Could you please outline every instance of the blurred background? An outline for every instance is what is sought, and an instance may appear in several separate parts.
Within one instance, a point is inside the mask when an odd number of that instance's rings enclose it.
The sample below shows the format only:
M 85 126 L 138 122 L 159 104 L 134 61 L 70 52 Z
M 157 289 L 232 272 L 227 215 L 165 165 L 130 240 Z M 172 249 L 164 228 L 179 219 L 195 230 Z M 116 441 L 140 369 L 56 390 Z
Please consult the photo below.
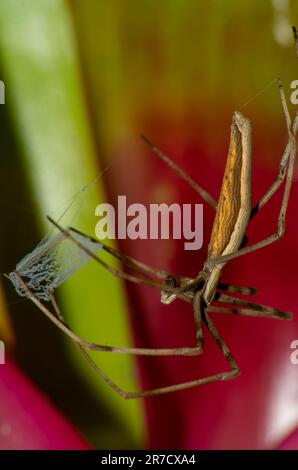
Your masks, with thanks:
M 144 133 L 217 199 L 227 153 L 232 113 L 240 107 L 253 125 L 253 195 L 256 203 L 274 179 L 288 137 L 275 78 L 281 76 L 291 113 L 296 109 L 290 102 L 290 83 L 298 77 L 298 60 L 295 55 L 291 26 L 298 23 L 298 4 L 289 0 L 255 1 L 135 0 L 112 1 L 80 0 L 0 0 L 0 78 L 5 84 L 5 105 L 0 106 L 1 152 L 0 202 L 1 206 L 0 267 L 2 273 L 10 272 L 24 255 L 31 251 L 50 228 L 46 221 L 46 214 L 58 218 L 81 187 L 89 183 L 88 188 L 77 196 L 67 217 L 79 229 L 94 236 L 96 206 L 103 201 L 116 204 L 118 195 L 126 195 L 128 203 L 172 202 L 189 203 L 202 202 L 196 194 L 146 148 L 139 135 Z M 14 405 L 22 402 L 21 376 L 26 382 L 26 387 L 45 398 L 44 408 L 57 413 L 84 438 L 75 447 L 180 449 L 275 448 L 293 432 L 298 422 L 298 368 L 290 363 L 290 342 L 298 337 L 298 317 L 291 322 L 214 314 L 214 321 L 231 349 L 242 371 L 241 376 L 232 382 L 209 384 L 201 388 L 144 400 L 125 401 L 103 383 L 83 359 L 71 341 L 53 326 L 32 303 L 18 297 L 9 281 L 0 277 L 0 337 L 5 343 L 7 364 L 0 367 L 0 448 L 57 448 L 57 443 L 46 439 L 52 422 L 47 420 L 42 426 L 44 439 L 39 441 L 43 407 L 37 412 L 32 401 L 19 408 Z M 67 320 L 76 332 L 88 340 L 110 345 L 136 345 L 146 347 L 179 347 L 195 341 L 191 307 L 178 301 L 169 306 L 161 305 L 159 292 L 147 287 L 123 283 L 92 262 L 58 289 L 59 304 Z M 230 263 L 224 274 L 223 281 L 260 288 L 258 302 L 297 313 L 297 182 L 296 171 L 288 214 L 286 237 L 275 245 Z M 205 353 L 199 358 L 138 358 L 100 353 L 91 356 L 116 383 L 127 390 L 152 388 L 195 379 L 228 368 L 212 339 L 206 334 Z M 206 255 L 214 211 L 204 203 L 204 246 L 199 252 L 184 251 L 182 240 L 121 240 L 118 246 L 122 251 L 158 268 L 193 277 L 201 269 Z M 281 190 L 253 221 L 248 234 L 251 243 L 275 232 Z M 18 427 L 23 412 L 31 421 L 18 429 L 19 439 L 14 439 L 14 426 Z M 60 447 L 71 446 L 60 435 Z M 10 407 L 6 401 L 11 395 L 15 400 Z M 9 367 L 17 369 L 9 376 Z M 107 167 L 105 173 L 94 180 Z

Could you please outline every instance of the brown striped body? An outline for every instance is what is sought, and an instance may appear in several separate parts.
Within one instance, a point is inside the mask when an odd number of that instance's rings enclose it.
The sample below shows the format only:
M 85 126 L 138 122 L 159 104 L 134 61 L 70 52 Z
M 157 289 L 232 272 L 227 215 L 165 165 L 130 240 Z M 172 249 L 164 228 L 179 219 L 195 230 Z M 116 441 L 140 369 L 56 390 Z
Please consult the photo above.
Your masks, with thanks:
M 235 112 L 232 120 L 230 143 L 227 161 L 215 218 L 212 230 L 211 237 L 208 249 L 208 258 L 206 264 L 213 258 L 231 253 L 238 250 L 244 238 L 252 209 L 251 186 L 251 168 L 252 154 L 251 143 L 252 139 L 250 122 L 240 112 Z M 212 301 L 224 264 L 213 266 L 206 284 L 204 295 L 204 300 L 208 304 Z

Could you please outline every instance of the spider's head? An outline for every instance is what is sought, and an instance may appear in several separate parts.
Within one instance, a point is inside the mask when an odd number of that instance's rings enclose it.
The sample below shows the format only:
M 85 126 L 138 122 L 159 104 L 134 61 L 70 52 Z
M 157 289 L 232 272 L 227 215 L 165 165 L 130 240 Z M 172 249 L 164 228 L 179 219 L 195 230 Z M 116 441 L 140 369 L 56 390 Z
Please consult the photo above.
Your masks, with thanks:
M 174 288 L 179 287 L 184 287 L 190 285 L 194 281 L 190 278 L 185 277 L 178 281 L 176 277 L 172 275 L 170 275 L 166 280 L 165 285 L 168 287 Z M 164 304 L 168 305 L 175 301 L 179 296 L 179 294 L 167 291 L 168 290 L 163 290 L 161 293 L 161 302 Z M 193 292 L 191 291 L 187 291 L 187 290 L 184 292 L 184 296 L 191 298 L 193 297 Z

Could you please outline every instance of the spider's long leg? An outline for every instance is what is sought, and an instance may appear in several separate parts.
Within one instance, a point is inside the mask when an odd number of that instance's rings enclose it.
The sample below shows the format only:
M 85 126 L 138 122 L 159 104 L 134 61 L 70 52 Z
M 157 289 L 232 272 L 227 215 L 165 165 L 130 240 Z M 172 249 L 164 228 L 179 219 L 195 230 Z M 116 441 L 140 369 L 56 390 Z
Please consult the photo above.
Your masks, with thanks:
M 114 383 L 92 359 L 84 347 L 80 344 L 76 344 L 82 355 L 87 361 L 91 367 L 95 370 L 96 373 L 100 375 L 103 380 L 114 390 L 122 396 L 124 396 L 123 391 L 123 390 Z M 58 306 L 54 297 L 53 295 L 51 298 L 51 302 L 54 308 L 54 310 L 59 320 L 68 328 L 69 328 Z
M 256 310 L 252 309 L 237 307 L 232 308 L 222 307 L 211 306 L 207 308 L 207 313 L 231 314 L 249 316 L 261 318 L 265 318 L 282 319 L 282 320 L 286 319 L 290 319 L 289 312 L 281 312 L 281 314 L 273 313 L 271 311 L 265 310 L 259 311 L 261 310 Z
M 141 136 L 144 141 L 160 159 L 168 165 L 172 169 L 186 182 L 202 197 L 202 199 L 215 209 L 217 208 L 217 203 L 215 199 L 204 189 L 199 185 L 183 170 L 176 164 L 154 144 L 146 137 L 143 135 Z
M 164 280 L 168 278 L 171 274 L 169 272 L 155 268 L 143 262 L 137 260 L 129 256 L 122 253 L 118 250 L 107 245 L 100 241 L 103 246 L 103 250 L 116 258 L 124 264 L 134 270 L 140 273 L 144 276 L 146 271 L 147 272 L 154 275 L 159 278 Z M 72 227 L 68 230 L 85 236 L 82 232 Z M 48 218 L 52 224 L 54 222 L 49 216 Z M 97 243 L 99 242 L 91 237 L 90 237 L 89 237 Z M 56 226 L 57 228 L 61 228 L 57 225 Z
M 188 389 L 192 388 L 209 383 L 219 381 L 224 381 L 232 379 L 240 374 L 240 370 L 228 347 L 225 342 L 220 335 L 207 313 L 205 311 L 205 316 L 204 321 L 208 329 L 212 335 L 222 352 L 231 368 L 231 370 L 229 371 L 216 374 L 199 379 L 187 382 L 144 391 L 142 392 L 125 392 L 124 398 L 130 399 L 135 398 L 149 397 Z
M 289 137 L 289 141 L 287 145 L 283 156 L 279 164 L 279 172 L 275 180 L 271 186 L 264 195 L 253 208 L 251 214 L 251 219 L 258 213 L 271 198 L 275 193 L 278 189 L 284 180 L 287 173 L 287 166 L 289 159 L 291 151 L 291 132 L 292 134 L 291 125 L 291 119 L 286 100 L 281 81 L 278 78 L 278 83 L 280 96 L 284 114 Z
M 197 292 L 194 296 L 193 303 L 194 317 L 196 332 L 196 346 L 202 349 L 203 349 L 203 344 L 204 340 L 202 324 L 202 297 L 201 292 Z
M 211 333 L 224 355 L 231 368 L 231 371 L 220 373 L 200 379 L 183 383 L 146 391 L 142 392 L 126 392 L 118 386 L 104 373 L 102 369 L 97 366 L 85 349 L 84 345 L 80 343 L 78 345 L 82 354 L 92 367 L 103 379 L 109 386 L 124 398 L 128 399 L 146 397 L 168 393 L 191 388 L 208 383 L 212 382 L 232 379 L 237 376 L 240 372 L 239 368 L 228 347 L 221 337 L 207 313 L 205 312 L 204 317 L 204 321 L 208 329 Z M 52 297 L 52 301 L 58 320 L 51 312 L 45 313 L 48 317 L 52 316 L 67 328 L 68 328 L 60 311 L 59 308 Z M 42 310 L 44 312 L 45 306 L 37 299 L 35 300 L 42 305 L 39 305 L 35 302 L 39 307 L 43 307 Z M 29 288 L 27 293 L 30 294 Z M 196 350 L 199 348 L 194 348 L 192 349 Z
M 258 289 L 250 287 L 245 286 L 241 286 L 230 284 L 222 283 L 220 282 L 217 287 L 219 290 L 223 290 L 228 292 L 244 294 L 245 295 L 255 295 L 258 293 Z
M 79 346 L 80 351 L 84 358 L 86 359 L 89 364 L 95 371 L 104 381 L 107 385 L 108 385 L 116 392 L 121 396 L 126 399 L 126 392 L 114 383 L 105 373 L 93 360 L 87 352 L 82 346 Z
M 219 293 L 217 297 L 215 297 L 215 301 L 227 304 L 235 305 L 239 307 L 243 307 L 256 312 L 255 315 L 252 313 L 249 314 L 255 316 L 263 316 L 275 318 L 286 319 L 291 319 L 293 315 L 289 312 L 284 311 L 260 304 L 255 303 L 253 302 L 240 299 L 225 294 Z M 240 309 L 238 313 L 241 313 Z
M 48 220 L 61 232 L 68 238 L 74 242 L 82 251 L 89 255 L 89 256 L 115 276 L 135 283 L 147 285 L 169 292 L 176 293 L 180 292 L 179 288 L 173 288 L 157 281 L 151 278 L 144 273 L 141 275 L 144 277 L 137 277 L 127 273 L 122 270 L 115 268 L 104 261 L 93 253 L 85 246 L 72 235 L 71 231 L 79 232 L 73 229 L 69 230 L 63 228 L 56 222 L 52 218 L 48 216 Z
M 191 282 L 186 285 L 182 285 L 178 287 L 173 287 L 166 282 L 165 283 L 161 283 L 151 278 L 142 271 L 138 270 L 142 275 L 144 277 L 137 277 L 129 274 L 122 270 L 117 269 L 107 263 L 93 253 L 73 236 L 72 237 L 71 231 L 82 234 L 75 229 L 64 229 L 57 223 L 51 217 L 47 216 L 48 220 L 61 232 L 68 238 L 74 242 L 79 248 L 115 276 L 135 283 L 142 284 L 157 288 L 165 292 L 179 295 L 188 291 L 189 287 L 193 287 L 197 284 L 198 280 L 202 274 L 201 273 L 194 279 L 183 276 L 174 276 L 170 274 L 168 275 L 180 281 L 187 280 Z M 160 276 L 167 275 L 169 274 L 164 271 L 157 270 Z M 136 260 L 124 256 L 131 261 L 129 261 L 130 264 Z M 140 266 L 144 263 L 136 261 Z M 155 269 L 147 266 L 151 270 Z
M 153 348 L 131 348 L 107 346 L 98 344 L 85 340 L 72 331 L 68 325 L 66 324 L 62 315 L 57 312 L 57 304 L 52 302 L 57 317 L 42 303 L 28 287 L 21 277 L 16 273 L 19 283 L 25 291 L 27 296 L 50 320 L 77 344 L 87 349 L 95 351 L 108 352 L 145 356 L 149 356 L 194 355 L 200 354 L 202 351 L 200 348 L 194 347 L 166 348 L 159 349 Z
M 154 275 L 160 279 L 165 280 L 170 276 L 170 273 L 160 269 L 154 268 L 143 262 L 137 260 L 129 256 L 123 254 L 119 251 L 114 248 L 109 247 L 105 245 L 103 247 L 105 251 L 115 257 L 123 263 L 132 269 L 140 273 L 147 272 Z
M 118 250 L 110 247 L 101 242 L 104 250 L 119 260 L 125 265 L 139 273 L 143 277 L 137 278 L 130 276 L 125 272 L 119 270 L 115 271 L 113 267 L 104 262 L 99 258 L 96 260 L 105 268 L 108 266 L 109 271 L 113 270 L 112 274 L 130 281 L 148 285 L 159 288 L 170 296 L 171 294 L 176 296 L 176 294 L 182 293 L 180 298 L 188 302 L 192 302 L 193 297 L 192 293 L 187 293 L 188 286 L 193 285 L 198 282 L 198 278 L 194 279 L 183 275 L 174 275 L 166 271 L 157 269 L 122 253 Z M 243 293 L 251 295 L 256 293 L 256 290 L 252 288 L 221 284 L 223 290 L 228 290 L 232 292 Z M 48 216 L 49 221 L 52 223 L 67 236 L 67 233 L 74 232 L 86 236 L 86 235 L 72 227 L 67 231 L 61 227 Z M 153 274 L 160 279 L 164 280 L 165 284 L 158 284 L 147 275 L 147 271 Z M 181 285 L 178 287 L 172 286 L 168 279 L 177 281 Z M 73 240 L 76 244 L 77 240 Z M 150 282 L 146 282 L 147 279 Z M 96 243 L 98 242 L 94 239 Z
M 219 283 L 218 286 L 218 294 L 222 293 L 220 291 L 230 292 L 235 293 L 239 293 L 245 295 L 255 295 L 259 292 L 258 291 L 257 289 L 245 286 L 232 285 L 232 284 Z M 185 286 L 183 286 L 179 288 L 180 290 L 180 294 L 168 294 L 169 296 L 173 295 L 177 298 L 181 300 L 183 300 L 189 303 L 193 303 L 194 293 L 192 290 L 187 291 L 183 291 L 184 287 Z M 194 280 L 187 278 L 192 283 L 189 285 L 193 285 Z
M 214 258 L 208 261 L 209 268 L 211 268 L 215 265 L 225 263 L 231 260 L 265 247 L 278 240 L 284 235 L 285 229 L 285 220 L 289 199 L 292 183 L 296 152 L 296 144 L 295 137 L 298 127 L 298 113 L 297 111 L 293 126 L 293 130 L 290 135 L 288 144 L 285 151 L 289 151 L 289 159 L 286 180 L 282 202 L 278 217 L 277 229 L 275 233 L 268 237 L 250 246 L 240 249 L 236 252 Z

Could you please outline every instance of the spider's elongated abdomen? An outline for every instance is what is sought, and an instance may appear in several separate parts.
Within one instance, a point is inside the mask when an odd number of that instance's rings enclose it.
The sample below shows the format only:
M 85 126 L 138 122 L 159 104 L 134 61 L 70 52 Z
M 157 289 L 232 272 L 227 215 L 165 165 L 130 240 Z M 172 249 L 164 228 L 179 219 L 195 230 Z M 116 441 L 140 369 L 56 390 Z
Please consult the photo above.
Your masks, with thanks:
M 233 252 L 239 249 L 245 234 L 251 213 L 252 205 L 251 174 L 251 163 L 252 159 L 251 150 L 251 126 L 249 120 L 244 117 L 241 113 L 235 111 L 232 123 L 229 151 L 219 199 L 208 250 L 208 260 L 221 255 L 225 255 Z M 207 288 L 207 297 L 212 296 L 224 264 L 214 267 Z

